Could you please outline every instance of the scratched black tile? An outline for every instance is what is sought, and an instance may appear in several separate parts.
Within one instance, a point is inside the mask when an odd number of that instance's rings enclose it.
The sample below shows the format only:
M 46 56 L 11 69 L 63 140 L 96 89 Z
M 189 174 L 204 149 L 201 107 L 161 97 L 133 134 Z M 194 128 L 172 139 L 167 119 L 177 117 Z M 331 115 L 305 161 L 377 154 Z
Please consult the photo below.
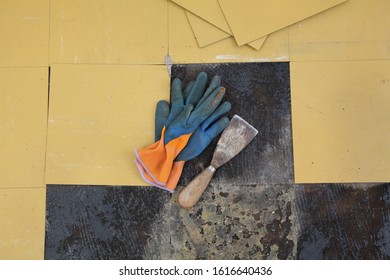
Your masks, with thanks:
M 294 193 L 292 185 L 252 185 L 248 186 L 220 185 L 216 186 L 210 185 L 197 204 L 190 210 L 177 207 L 172 207 L 169 212 L 172 217 L 170 224 L 157 226 L 165 232 L 171 232 L 176 234 L 171 234 L 172 258 L 177 259 L 240 259 L 244 260 L 277 259 L 295 259 L 296 246 L 297 222 L 295 210 Z M 161 243 L 155 241 L 154 248 L 164 248 Z
M 259 133 L 246 149 L 225 165 L 218 169 L 213 179 L 214 183 L 238 185 L 259 184 L 286 184 L 293 183 L 293 167 L 291 121 L 290 90 L 289 63 L 229 63 L 227 64 L 196 64 L 176 65 L 172 66 L 172 78 L 179 77 L 186 83 L 194 79 L 200 71 L 205 71 L 211 79 L 216 73 L 222 77 L 222 84 L 228 89 L 224 99 L 232 103 L 232 109 L 228 116 L 231 117 L 236 114 L 242 117 L 257 129 Z M 185 185 L 202 170 L 209 165 L 217 140 L 214 140 L 212 144 L 197 158 L 186 163 L 180 184 Z
M 144 249 L 151 233 L 151 224 L 160 217 L 161 208 L 172 198 L 170 194 L 157 188 L 139 187 L 86 186 L 47 186 L 45 259 L 73 259 L 77 260 L 88 259 L 142 259 L 145 253 Z
M 373 260 L 382 259 L 390 259 L 390 184 L 365 187 L 364 185 L 343 185 L 330 184 L 326 185 L 301 185 L 295 187 L 295 192 L 298 218 L 300 227 L 300 232 L 297 243 L 297 259 L 352 259 L 356 260 L 363 259 Z

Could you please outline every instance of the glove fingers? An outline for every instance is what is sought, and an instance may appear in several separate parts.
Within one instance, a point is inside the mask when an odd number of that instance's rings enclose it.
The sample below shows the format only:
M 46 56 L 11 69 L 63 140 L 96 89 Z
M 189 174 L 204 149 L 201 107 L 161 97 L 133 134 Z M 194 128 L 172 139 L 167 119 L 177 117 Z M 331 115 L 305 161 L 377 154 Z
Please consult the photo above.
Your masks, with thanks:
M 184 101 L 186 101 L 188 97 L 189 96 L 195 82 L 196 81 L 190 81 L 186 86 L 184 91 L 183 94 Z
M 183 103 L 182 84 L 181 80 L 179 78 L 175 78 L 172 83 L 171 86 L 171 96 L 170 98 L 171 104 L 182 103 Z
M 215 110 L 219 105 L 225 93 L 225 88 L 223 87 L 219 87 L 214 90 L 206 100 L 197 108 L 196 108 L 191 116 L 190 121 L 193 125 L 197 126 L 199 125 L 209 117 Z
M 193 159 L 202 153 L 216 136 L 222 132 L 226 128 L 229 123 L 229 119 L 227 117 L 223 117 L 213 124 L 210 128 L 205 131 L 199 128 L 192 134 L 188 142 L 186 147 L 182 150 L 176 158 L 175 161 L 187 161 Z
M 173 139 L 174 139 L 182 135 L 193 132 L 191 130 L 187 131 L 186 129 L 187 123 L 193 109 L 193 105 L 189 104 L 190 105 L 186 105 L 182 111 L 166 130 L 164 142 L 166 144 Z
M 178 117 L 179 122 L 180 121 L 184 121 L 182 122 L 186 123 L 193 109 L 194 108 L 192 104 L 188 104 L 190 105 L 186 105 L 183 110 Z
M 213 91 L 221 85 L 221 77 L 219 75 L 215 75 L 210 83 L 210 84 L 200 101 L 198 102 L 197 107 L 199 107 Z
M 186 101 L 186 105 L 191 104 L 195 107 L 196 105 L 202 97 L 204 93 L 205 88 L 207 81 L 207 74 L 204 72 L 200 72 L 197 77 L 191 90 Z
M 208 140 L 209 138 L 209 143 L 227 127 L 230 121 L 229 120 L 227 117 L 222 117 L 216 122 L 212 125 L 204 132 Z
M 165 123 L 167 120 L 170 113 L 169 103 L 167 101 L 163 100 L 162 100 L 160 101 L 159 101 L 156 107 L 155 118 L 155 141 L 156 141 L 160 140 L 162 131 L 163 128 Z
M 208 129 L 213 123 L 223 115 L 231 110 L 231 103 L 227 101 L 226 101 L 217 108 L 201 125 L 202 130 L 204 131 Z
M 171 102 L 171 110 L 168 119 L 166 120 L 165 127 L 169 126 L 180 113 L 182 110 L 184 103 L 183 95 L 182 90 L 182 83 L 180 79 L 176 78 L 172 81 L 171 88 L 171 98 L 170 96 Z

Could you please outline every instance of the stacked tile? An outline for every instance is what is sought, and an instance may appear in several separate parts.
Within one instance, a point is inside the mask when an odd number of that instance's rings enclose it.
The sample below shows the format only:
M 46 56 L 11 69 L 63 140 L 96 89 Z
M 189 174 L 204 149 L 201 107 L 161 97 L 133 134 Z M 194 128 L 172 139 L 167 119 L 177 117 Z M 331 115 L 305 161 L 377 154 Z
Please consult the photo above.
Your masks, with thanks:
M 330 0 L 320 1 L 300 0 L 292 2 L 288 0 L 245 0 L 238 2 L 234 0 L 200 0 L 196 1 L 186 0 L 170 0 L 181 6 L 184 10 L 199 47 L 205 47 L 209 45 L 231 37 L 235 39 L 237 46 L 247 45 L 256 50 L 260 50 L 264 44 L 269 35 L 288 26 L 340 4 L 347 0 Z

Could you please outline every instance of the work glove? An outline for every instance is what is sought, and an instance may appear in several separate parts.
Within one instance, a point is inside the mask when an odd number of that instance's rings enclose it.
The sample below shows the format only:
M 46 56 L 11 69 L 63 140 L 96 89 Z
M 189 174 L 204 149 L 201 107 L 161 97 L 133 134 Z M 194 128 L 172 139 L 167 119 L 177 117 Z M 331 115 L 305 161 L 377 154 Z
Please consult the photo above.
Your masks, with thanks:
M 225 129 L 229 123 L 229 119 L 222 116 L 231 110 L 231 104 L 228 102 L 224 102 L 199 126 L 191 136 L 186 146 L 178 155 L 175 159 L 167 184 L 165 188 L 173 191 L 176 187 L 180 178 L 186 161 L 193 159 L 200 155 L 204 151 L 214 138 L 220 134 Z M 167 120 L 169 112 L 169 104 L 165 101 L 161 101 L 157 104 L 155 118 L 155 139 L 156 141 L 160 140 L 164 120 Z M 211 84 L 215 84 L 216 87 L 220 85 L 220 79 L 218 75 L 212 80 Z M 184 91 L 184 96 L 188 96 L 188 92 L 192 89 L 190 83 Z
M 205 92 L 204 91 L 207 80 L 207 73 L 201 72 L 195 81 L 187 86 L 186 96 L 183 95 L 180 79 L 174 79 L 171 86 L 171 109 L 161 131 L 161 139 L 149 146 L 141 149 L 135 150 L 136 156 L 136 163 L 141 175 L 146 182 L 156 186 L 173 192 L 173 190 L 166 188 L 174 162 L 174 160 L 187 144 L 192 133 L 213 113 L 220 103 L 225 93 L 225 89 L 213 81 Z

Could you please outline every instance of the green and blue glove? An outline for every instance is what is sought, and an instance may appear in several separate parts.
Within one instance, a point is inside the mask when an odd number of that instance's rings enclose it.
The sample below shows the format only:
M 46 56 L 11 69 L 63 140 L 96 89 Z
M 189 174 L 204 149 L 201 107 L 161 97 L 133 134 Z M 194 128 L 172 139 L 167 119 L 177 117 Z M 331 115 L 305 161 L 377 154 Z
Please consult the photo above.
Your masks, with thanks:
M 204 91 L 207 80 L 207 73 L 201 72 L 195 81 L 189 83 L 183 93 L 182 88 L 182 84 L 180 79 L 174 79 L 171 86 L 171 109 L 166 101 L 160 101 L 157 106 L 156 111 L 156 126 L 155 130 L 156 142 L 148 147 L 136 150 L 136 163 L 141 175 L 146 182 L 169 191 L 173 192 L 180 177 L 184 164 L 184 162 L 197 156 L 204 150 L 214 137 L 220 133 L 228 124 L 228 118 L 220 118 L 223 114 L 230 110 L 230 103 L 225 103 L 220 106 L 219 105 L 225 93 L 225 89 L 220 86 L 220 80 L 219 75 L 213 78 L 208 88 Z

